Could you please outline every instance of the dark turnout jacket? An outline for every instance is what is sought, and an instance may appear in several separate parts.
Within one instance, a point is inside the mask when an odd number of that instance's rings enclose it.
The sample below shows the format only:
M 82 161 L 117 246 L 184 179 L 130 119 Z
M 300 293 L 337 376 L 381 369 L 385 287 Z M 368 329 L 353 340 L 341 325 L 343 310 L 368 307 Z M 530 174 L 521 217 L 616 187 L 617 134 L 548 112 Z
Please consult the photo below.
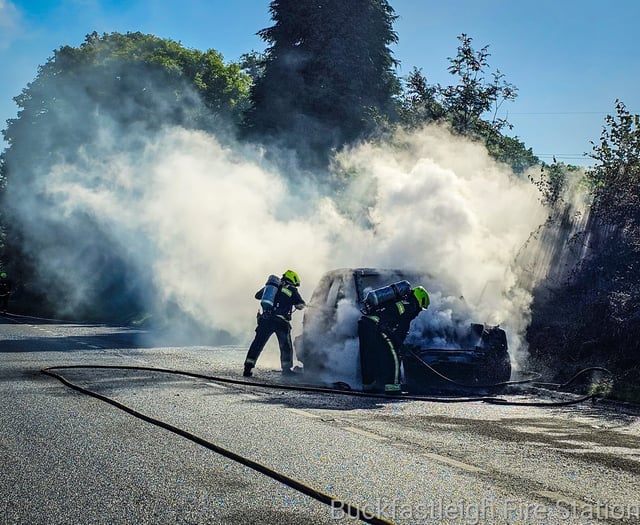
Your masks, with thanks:
M 271 314 L 281 318 L 287 321 L 291 320 L 292 313 L 294 309 L 300 309 L 304 307 L 306 303 L 302 298 L 295 286 L 286 282 L 282 282 L 275 297 L 274 304 Z M 256 299 L 261 300 L 265 288 L 263 286 L 255 295 Z
M 422 309 L 413 294 L 410 294 L 399 301 L 388 302 L 381 305 L 372 312 L 365 316 L 377 322 L 380 330 L 390 338 L 395 348 L 401 347 L 408 334 L 411 322 L 418 316 Z
M 11 281 L 7 278 L 3 279 L 0 278 L 0 296 L 4 296 L 8 295 L 11 291 L 12 289 L 12 285 Z

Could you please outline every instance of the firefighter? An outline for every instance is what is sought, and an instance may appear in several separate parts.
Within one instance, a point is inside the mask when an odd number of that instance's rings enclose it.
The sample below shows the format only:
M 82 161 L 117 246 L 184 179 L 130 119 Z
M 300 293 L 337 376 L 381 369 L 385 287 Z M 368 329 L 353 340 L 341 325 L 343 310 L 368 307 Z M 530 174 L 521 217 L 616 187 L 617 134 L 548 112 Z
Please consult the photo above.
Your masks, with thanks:
M 3 272 L 0 275 L 0 308 L 2 311 L 2 313 L 6 313 L 8 308 L 8 302 L 12 289 L 12 283 L 8 277 L 7 273 Z
M 258 313 L 256 332 L 254 339 L 249 348 L 244 364 L 243 377 L 252 377 L 252 370 L 255 366 L 258 358 L 271 335 L 275 333 L 278 340 L 280 351 L 280 357 L 283 375 L 293 375 L 293 346 L 291 338 L 291 316 L 294 308 L 299 310 L 305 307 L 305 303 L 298 290 L 300 279 L 297 273 L 288 269 L 282 276 L 271 308 L 263 308 L 262 313 Z M 255 298 L 261 300 L 265 291 L 265 286 L 255 294 Z
M 358 331 L 363 390 L 371 392 L 382 392 L 392 395 L 401 393 L 401 379 L 399 351 L 409 331 L 410 324 L 418 315 L 421 311 L 427 309 L 429 304 L 429 297 L 427 291 L 421 285 L 412 289 L 403 297 L 399 300 L 394 300 L 383 303 L 363 315 L 358 322 Z

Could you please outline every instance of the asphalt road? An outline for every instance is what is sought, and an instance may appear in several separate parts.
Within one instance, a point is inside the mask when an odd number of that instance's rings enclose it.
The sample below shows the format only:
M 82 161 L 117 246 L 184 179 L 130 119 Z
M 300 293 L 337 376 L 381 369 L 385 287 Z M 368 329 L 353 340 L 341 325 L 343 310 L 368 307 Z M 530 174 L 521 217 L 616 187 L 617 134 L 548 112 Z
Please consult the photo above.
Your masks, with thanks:
M 335 524 L 356 522 L 328 505 L 278 480 L 280 474 L 318 493 L 354 506 L 386 523 L 513 524 L 640 523 L 640 418 L 631 411 L 592 402 L 566 407 L 499 406 L 481 402 L 449 403 L 359 397 L 247 385 L 239 374 L 246 349 L 232 346 L 167 346 L 147 340 L 144 333 L 126 328 L 65 323 L 13 316 L 0 316 L 0 523 L 49 524 L 163 524 L 167 523 L 238 524 Z M 214 450 L 140 419 L 101 400 L 77 392 L 41 372 L 44 367 L 86 365 L 166 368 L 239 381 L 232 383 L 147 370 L 86 368 L 59 370 L 67 380 L 119 402 L 147 416 L 183 430 L 212 445 Z M 253 381 L 270 384 L 282 382 L 278 372 L 258 363 Z M 275 479 L 242 463 L 243 458 L 273 472 Z M 310 384 L 311 379 L 300 375 L 286 385 Z M 535 400 L 529 395 L 502 396 L 516 402 Z

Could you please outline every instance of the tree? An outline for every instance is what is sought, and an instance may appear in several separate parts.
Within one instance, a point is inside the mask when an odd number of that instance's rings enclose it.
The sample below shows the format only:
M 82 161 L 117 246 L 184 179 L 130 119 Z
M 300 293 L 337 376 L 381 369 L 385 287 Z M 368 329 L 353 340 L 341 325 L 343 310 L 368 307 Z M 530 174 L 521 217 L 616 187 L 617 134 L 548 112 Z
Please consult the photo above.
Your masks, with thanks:
M 96 312 L 111 314 L 140 305 L 147 292 L 148 283 L 130 280 L 131 266 L 119 250 L 113 248 L 110 232 L 91 217 L 60 217 L 51 203 L 50 189 L 45 186 L 44 177 L 54 165 L 72 165 L 80 158 L 95 156 L 105 149 L 143 151 L 145 136 L 168 126 L 212 130 L 227 129 L 238 121 L 247 101 L 251 79 L 235 64 L 225 65 L 221 55 L 212 49 L 205 52 L 188 49 L 173 41 L 139 33 L 89 34 L 80 47 L 62 46 L 38 70 L 37 77 L 14 99 L 19 107 L 18 118 L 9 120 L 4 135 L 9 145 L 0 171 L 7 181 L 1 205 L 3 225 L 7 227 L 7 243 L 4 262 L 14 268 L 13 275 L 28 286 L 42 306 L 39 294 L 53 296 L 60 305 L 71 292 L 65 285 L 56 290 L 56 279 L 43 273 L 42 258 L 59 262 L 58 267 L 74 268 L 74 260 L 83 259 L 95 271 L 85 279 L 90 280 L 90 295 L 84 299 L 84 305 L 97 305 Z M 83 239 L 91 239 L 93 244 L 83 243 Z
M 298 151 L 311 152 L 324 160 L 331 150 L 353 142 L 374 132 L 378 121 L 393 114 L 396 108 L 394 98 L 399 92 L 399 83 L 394 71 L 396 63 L 388 46 L 398 41 L 392 27 L 396 16 L 386 0 L 273 0 L 270 5 L 270 11 L 275 24 L 257 33 L 270 45 L 265 53 L 263 74 L 256 81 L 251 94 L 252 106 L 246 115 L 246 130 L 255 137 L 268 136 Z
M 540 164 L 539 158 L 533 152 L 532 148 L 527 148 L 525 144 L 516 137 L 510 137 L 494 129 L 490 123 L 486 123 L 484 134 L 480 132 L 479 135 L 484 142 L 489 154 L 498 161 L 510 166 L 514 173 L 521 174 L 531 167 Z M 482 130 L 482 125 L 478 122 L 478 128 Z
M 505 118 L 498 118 L 498 111 L 505 101 L 512 100 L 517 97 L 517 88 L 504 80 L 504 75 L 498 70 L 492 73 L 492 79 L 488 82 L 485 76 L 485 71 L 488 67 L 488 45 L 476 52 L 471 46 L 472 38 L 463 33 L 457 37 L 461 43 L 458 48 L 456 57 L 448 59 L 452 65 L 447 69 L 450 73 L 459 77 L 459 84 L 440 89 L 442 103 L 454 129 L 461 133 L 467 133 L 471 131 L 479 131 L 478 124 L 484 114 L 491 113 L 491 118 L 488 122 L 495 131 L 500 131 L 505 127 L 511 127 Z
M 640 270 L 640 115 L 629 113 L 622 102 L 616 100 L 616 116 L 607 115 L 599 144 L 593 143 L 593 151 L 589 156 L 597 162 L 587 173 L 587 177 L 592 186 L 593 201 L 588 234 L 592 240 L 593 254 L 584 264 L 582 270 L 585 280 L 599 286 L 601 292 L 609 297 L 609 304 L 616 318 L 623 320 L 635 317 L 640 309 L 640 284 L 638 277 Z M 610 298 L 625 298 L 622 304 L 612 304 Z
M 445 109 L 439 99 L 439 90 L 437 86 L 430 85 L 420 69 L 414 68 L 412 73 L 406 78 L 400 106 L 400 122 L 407 128 L 412 129 L 423 126 L 428 123 L 438 122 L 446 117 Z
M 581 367 L 590 365 L 605 366 L 618 374 L 614 394 L 634 395 L 636 402 L 640 397 L 640 390 L 637 385 L 637 376 L 640 370 L 640 283 L 637 278 L 640 273 L 640 115 L 631 115 L 622 102 L 616 100 L 616 114 L 606 116 L 599 143 L 592 143 L 593 149 L 589 155 L 596 163 L 587 172 L 592 202 L 587 224 L 579 236 L 581 257 L 569 280 L 551 294 L 539 294 L 547 299 L 534 302 L 533 321 L 529 333 L 532 353 L 550 361 L 577 362 Z M 555 184 L 562 181 L 551 176 L 560 174 L 551 172 L 547 189 L 552 200 L 557 193 Z M 550 339 L 547 333 L 553 333 L 554 337 Z
M 484 141 L 489 152 L 496 160 L 509 164 L 515 172 L 520 173 L 539 162 L 538 158 L 516 137 L 508 137 L 503 132 L 505 128 L 512 129 L 511 124 L 504 118 L 498 116 L 503 103 L 517 98 L 517 88 L 506 81 L 503 74 L 498 70 L 491 73 L 491 80 L 486 79 L 489 67 L 488 58 L 488 45 L 475 52 L 472 46 L 472 39 L 464 33 L 457 37 L 460 42 L 455 57 L 449 57 L 450 65 L 448 72 L 459 77 L 458 84 L 444 87 L 439 84 L 431 85 L 419 69 L 414 68 L 411 74 L 405 79 L 401 99 L 400 123 L 405 127 L 414 128 L 430 123 L 447 122 L 454 132 Z
M 169 123 L 195 127 L 211 127 L 224 119 L 237 120 L 248 99 L 250 79 L 237 64 L 224 65 L 221 54 L 213 50 L 203 52 L 187 49 L 173 41 L 139 33 L 113 33 L 100 36 L 95 32 L 87 36 L 81 47 L 62 46 L 44 65 L 39 67 L 37 77 L 14 99 L 20 109 L 19 118 L 10 120 L 8 127 L 3 133 L 10 145 L 16 141 L 22 129 L 42 120 L 54 120 L 62 111 L 78 112 L 74 108 L 79 103 L 68 96 L 71 89 L 81 92 L 84 100 L 99 112 L 108 114 L 122 123 L 138 122 L 150 127 L 155 127 Z
M 623 103 L 616 100 L 616 116 L 606 115 L 605 122 L 599 144 L 593 143 L 593 151 L 588 155 L 597 162 L 588 173 L 588 178 L 592 184 L 592 191 L 594 199 L 593 208 L 600 220 L 619 227 L 627 232 L 631 237 L 640 239 L 640 116 L 630 114 Z
M 256 83 L 259 78 L 263 76 L 264 72 L 265 57 L 263 53 L 252 50 L 251 52 L 242 54 L 240 58 L 240 63 L 239 63 L 241 70 L 250 76 L 252 80 L 252 83 Z
M 562 213 L 561 209 L 565 208 L 567 204 L 565 193 L 568 187 L 568 180 L 577 176 L 581 178 L 579 167 L 559 162 L 555 162 L 552 164 L 541 163 L 540 170 L 540 179 L 534 179 L 530 174 L 530 179 L 535 186 L 540 190 L 541 196 L 541 202 L 551 210 Z

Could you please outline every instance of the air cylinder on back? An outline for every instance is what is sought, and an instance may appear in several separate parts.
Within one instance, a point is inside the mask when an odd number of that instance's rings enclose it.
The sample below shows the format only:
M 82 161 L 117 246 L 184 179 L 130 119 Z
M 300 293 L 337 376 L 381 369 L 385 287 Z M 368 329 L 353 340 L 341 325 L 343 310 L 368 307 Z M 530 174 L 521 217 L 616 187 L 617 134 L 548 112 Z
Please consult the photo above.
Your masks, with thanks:
M 261 306 L 263 311 L 267 311 L 271 310 L 274 306 L 275 298 L 281 283 L 279 278 L 274 275 L 270 275 L 266 281 L 261 300 Z
M 409 281 L 403 280 L 391 284 L 387 286 L 372 290 L 367 294 L 364 300 L 364 306 L 366 310 L 371 310 L 378 306 L 391 301 L 399 301 L 411 291 L 411 286 Z

